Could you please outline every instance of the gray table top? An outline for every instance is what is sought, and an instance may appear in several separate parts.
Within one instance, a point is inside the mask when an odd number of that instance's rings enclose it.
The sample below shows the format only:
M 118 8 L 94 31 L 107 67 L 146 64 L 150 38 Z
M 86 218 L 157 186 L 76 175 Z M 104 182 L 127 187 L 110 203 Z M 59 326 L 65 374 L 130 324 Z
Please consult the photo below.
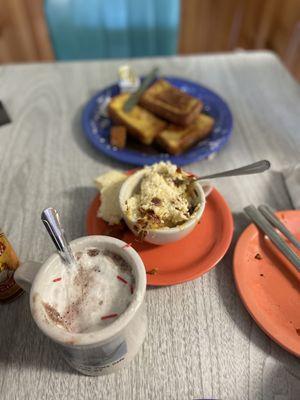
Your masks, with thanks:
M 242 52 L 234 54 L 130 60 L 130 64 L 141 74 L 146 73 L 153 64 L 160 66 L 162 73 L 186 77 L 200 82 L 218 92 L 228 103 L 234 115 L 234 131 L 229 144 L 213 159 L 195 163 L 189 168 L 196 172 L 206 173 L 239 166 L 263 158 L 269 159 L 273 165 L 273 171 L 262 175 L 216 181 L 216 186 L 228 202 L 234 216 L 235 230 L 233 242 L 227 254 L 217 267 L 199 279 L 177 286 L 148 290 L 146 297 L 149 323 L 147 338 L 139 354 L 129 367 L 113 375 L 102 377 L 85 377 L 74 372 L 61 360 L 54 347 L 38 330 L 31 318 L 27 294 L 11 304 L 0 307 L 0 399 L 95 399 L 188 399 L 203 398 L 226 399 L 300 399 L 300 362 L 268 338 L 258 327 L 244 308 L 235 288 L 232 273 L 232 254 L 237 238 L 248 223 L 242 213 L 242 208 L 250 203 L 256 204 L 266 202 L 278 209 L 290 209 L 291 205 L 280 171 L 283 167 L 299 160 L 300 136 L 300 88 L 273 54 L 265 52 L 247 53 Z M 40 212 L 44 207 L 52 205 L 60 210 L 67 230 L 72 238 L 85 235 L 85 217 L 88 205 L 96 193 L 91 181 L 98 174 L 113 168 L 126 169 L 129 165 L 122 165 L 100 154 L 90 146 L 81 132 L 80 117 L 82 106 L 98 89 L 116 80 L 116 70 L 124 61 L 99 61 L 0 66 L 0 96 L 12 117 L 13 123 L 0 128 L 1 192 L 0 200 L 1 224 L 22 259 L 44 260 L 53 250 L 40 221 Z

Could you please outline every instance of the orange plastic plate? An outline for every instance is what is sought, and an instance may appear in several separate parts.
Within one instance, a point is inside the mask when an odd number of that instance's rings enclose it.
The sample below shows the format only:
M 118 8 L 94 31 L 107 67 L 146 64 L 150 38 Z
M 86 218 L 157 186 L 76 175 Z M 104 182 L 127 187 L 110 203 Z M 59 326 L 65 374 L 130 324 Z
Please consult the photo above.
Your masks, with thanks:
M 240 237 L 236 246 L 234 256 L 234 275 L 237 289 L 248 311 L 263 331 L 284 348 L 295 355 L 300 357 L 300 274 L 269 240 L 252 223 L 246 229 Z M 277 216 L 300 240 L 300 211 L 278 211 Z

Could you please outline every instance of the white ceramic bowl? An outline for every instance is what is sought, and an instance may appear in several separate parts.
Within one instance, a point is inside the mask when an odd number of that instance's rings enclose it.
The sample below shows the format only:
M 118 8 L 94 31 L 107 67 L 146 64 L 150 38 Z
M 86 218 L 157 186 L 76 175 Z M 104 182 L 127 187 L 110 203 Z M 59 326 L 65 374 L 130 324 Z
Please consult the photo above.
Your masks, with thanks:
M 195 182 L 194 184 L 200 206 L 192 215 L 190 219 L 184 223 L 176 227 L 171 228 L 149 229 L 148 228 L 146 236 L 142 239 L 145 241 L 154 244 L 161 245 L 177 241 L 185 237 L 195 228 L 203 213 L 205 207 L 206 197 L 212 189 L 211 185 L 207 182 L 202 186 L 199 182 Z M 136 235 L 138 235 L 137 231 L 134 228 L 134 222 L 129 219 L 126 212 L 126 200 L 128 200 L 136 190 L 146 171 L 142 169 L 129 176 L 123 184 L 120 191 L 119 198 L 120 207 L 123 215 L 123 218 L 130 230 Z

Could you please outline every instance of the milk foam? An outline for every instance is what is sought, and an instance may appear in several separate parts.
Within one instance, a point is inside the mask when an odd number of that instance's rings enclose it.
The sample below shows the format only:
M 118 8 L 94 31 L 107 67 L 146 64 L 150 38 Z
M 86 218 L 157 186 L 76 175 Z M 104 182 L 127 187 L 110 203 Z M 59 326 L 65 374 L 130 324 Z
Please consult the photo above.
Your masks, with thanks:
M 71 332 L 91 332 L 96 331 L 114 322 L 127 308 L 131 301 L 134 290 L 134 277 L 130 266 L 119 256 L 109 251 L 105 251 L 92 248 L 87 248 L 85 251 L 76 253 L 78 267 L 70 270 L 63 269 L 57 278 L 52 279 L 49 291 L 47 295 L 48 301 L 43 303 L 47 318 L 49 322 L 58 326 Z

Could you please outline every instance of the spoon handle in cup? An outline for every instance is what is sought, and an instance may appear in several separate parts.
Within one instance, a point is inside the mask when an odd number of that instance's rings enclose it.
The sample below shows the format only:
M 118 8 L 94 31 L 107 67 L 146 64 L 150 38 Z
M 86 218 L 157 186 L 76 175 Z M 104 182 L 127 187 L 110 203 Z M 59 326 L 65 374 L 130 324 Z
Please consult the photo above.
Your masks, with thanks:
M 44 209 L 41 215 L 42 222 L 43 222 L 54 244 L 57 249 L 59 254 L 64 262 L 72 267 L 76 263 L 74 256 L 66 237 L 64 230 L 61 225 L 58 213 L 54 208 L 50 207 L 45 209 Z

